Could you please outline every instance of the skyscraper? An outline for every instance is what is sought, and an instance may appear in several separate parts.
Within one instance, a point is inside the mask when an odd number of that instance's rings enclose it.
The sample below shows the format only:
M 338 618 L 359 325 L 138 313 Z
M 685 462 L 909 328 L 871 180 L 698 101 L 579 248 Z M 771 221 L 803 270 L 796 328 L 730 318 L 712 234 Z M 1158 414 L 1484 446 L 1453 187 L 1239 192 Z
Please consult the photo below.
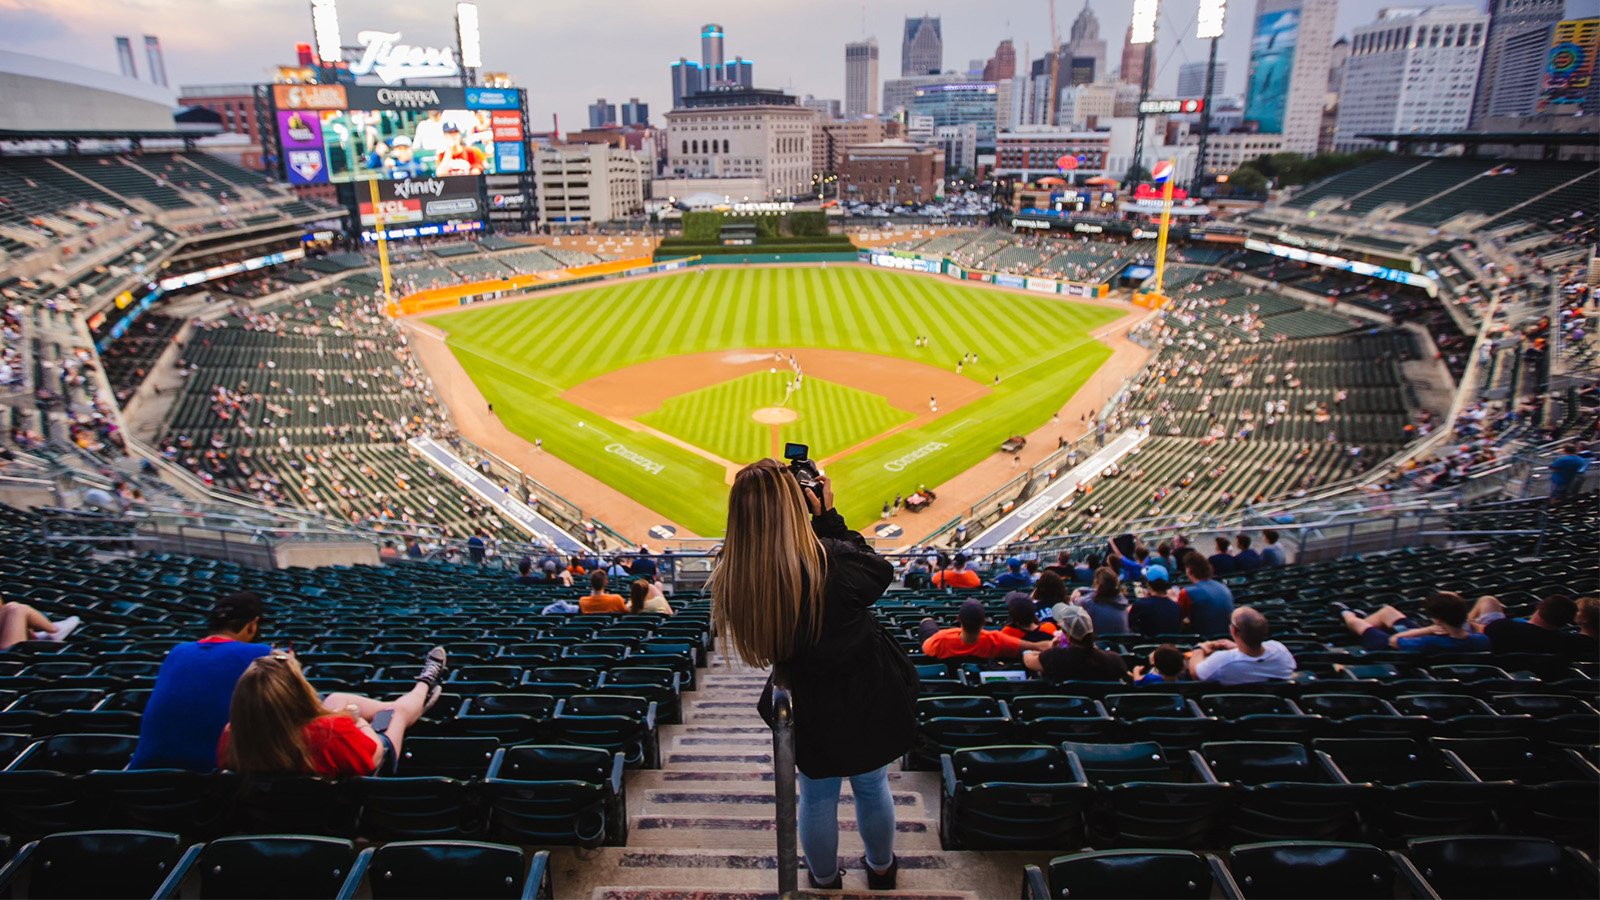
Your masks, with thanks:
M 725 81 L 724 66 L 724 48 L 725 32 L 719 24 L 708 24 L 702 27 L 701 36 L 701 62 L 708 84 L 715 84 Z
M 1181 64 L 1179 70 L 1176 96 L 1180 98 L 1199 98 L 1205 96 L 1205 78 L 1208 64 L 1204 61 Z M 1223 94 L 1226 80 L 1227 63 L 1224 59 L 1216 62 L 1215 73 L 1212 80 L 1212 93 L 1219 96 Z
M 699 62 L 681 58 L 669 65 L 672 82 L 672 108 L 682 108 L 684 98 L 705 88 L 705 77 L 703 68 Z
M 635 97 L 621 105 L 621 124 L 628 126 L 647 126 L 649 122 L 649 106 Z
M 844 112 L 847 117 L 853 118 L 878 113 L 879 49 L 876 40 L 870 37 L 863 41 L 846 43 L 845 48 L 846 82 L 844 104 Z
M 1384 9 L 1377 21 L 1352 30 L 1349 56 L 1345 64 L 1333 149 L 1350 152 L 1378 145 L 1358 135 L 1380 132 L 1442 133 L 1462 130 L 1467 125 L 1485 43 L 1488 17 L 1470 7 L 1443 7 L 1423 9 Z
M 1086 0 L 1084 6 L 1072 24 L 1069 33 L 1069 40 L 1063 49 L 1063 61 L 1074 58 L 1090 58 L 1093 64 L 1093 79 L 1103 79 L 1106 70 L 1107 50 L 1106 42 L 1100 38 L 1100 24 L 1088 1 Z
M 700 33 L 701 58 L 698 62 L 681 57 L 670 65 L 674 109 L 681 107 L 685 97 L 715 86 L 738 85 L 747 88 L 753 87 L 753 62 L 740 56 L 728 61 L 725 54 L 725 33 L 721 25 L 712 23 L 703 26 Z
M 1144 76 L 1146 53 L 1146 45 L 1132 43 L 1133 31 L 1131 23 L 1126 33 L 1121 56 L 1118 80 L 1123 84 L 1142 85 Z M 1155 51 L 1152 41 L 1150 55 L 1154 59 Z M 1186 96 L 1180 89 L 1179 96 Z
M 1489 116 L 1497 87 L 1502 84 L 1521 86 L 1542 73 L 1543 58 L 1529 61 L 1526 53 L 1515 54 L 1515 59 L 1507 61 L 1508 44 L 1530 32 L 1546 32 L 1565 16 L 1565 0 L 1488 0 L 1487 11 L 1490 17 L 1487 40 L 1472 109 L 1471 127 L 1480 128 L 1482 119 Z M 1527 71 L 1530 63 L 1535 72 Z
M 616 104 L 608 103 L 603 97 L 588 107 L 588 122 L 590 128 L 598 128 L 608 125 L 616 124 L 618 121 Z
M 936 74 L 942 70 L 943 48 L 941 23 L 940 18 L 925 14 L 922 18 L 906 18 L 902 50 L 902 77 L 919 75 Z
M 1282 134 L 1283 151 L 1310 155 L 1316 151 L 1330 65 L 1337 0 L 1258 0 L 1251 42 L 1247 98 L 1244 120 L 1255 123 L 1260 134 Z
M 1016 73 L 1016 51 L 1012 40 L 1006 39 L 1000 42 L 993 57 L 989 59 L 983 68 L 982 80 L 989 82 L 997 82 L 1002 80 L 1014 78 Z
M 138 79 L 135 56 L 133 52 L 130 38 L 118 35 L 115 39 L 115 45 L 119 63 L 119 70 L 124 77 Z
M 144 42 L 151 82 L 162 87 L 168 87 L 168 80 L 161 48 L 159 38 L 153 35 L 144 35 Z

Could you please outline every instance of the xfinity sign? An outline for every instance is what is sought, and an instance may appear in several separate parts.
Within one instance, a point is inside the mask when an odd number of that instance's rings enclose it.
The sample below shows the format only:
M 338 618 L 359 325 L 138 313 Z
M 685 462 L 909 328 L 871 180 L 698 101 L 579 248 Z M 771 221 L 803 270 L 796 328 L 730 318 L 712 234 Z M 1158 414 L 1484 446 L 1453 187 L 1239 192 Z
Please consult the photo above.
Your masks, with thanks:
M 386 84 L 412 78 L 452 77 L 460 73 L 452 50 L 448 49 L 416 46 L 400 43 L 402 32 L 362 31 L 356 36 L 363 48 L 361 57 L 350 65 L 350 72 L 357 76 L 375 75 Z

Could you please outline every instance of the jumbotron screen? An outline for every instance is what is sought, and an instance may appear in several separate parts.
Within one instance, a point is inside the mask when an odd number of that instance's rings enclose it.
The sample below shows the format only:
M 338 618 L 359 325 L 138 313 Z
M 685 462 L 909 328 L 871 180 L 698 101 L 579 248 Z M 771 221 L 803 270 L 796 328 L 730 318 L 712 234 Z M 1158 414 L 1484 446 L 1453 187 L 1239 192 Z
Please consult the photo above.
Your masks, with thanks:
M 276 85 L 274 94 L 285 172 L 290 184 L 317 184 L 361 181 L 516 173 L 526 171 L 526 146 L 522 120 L 520 91 L 512 89 L 458 88 L 380 88 L 342 85 Z

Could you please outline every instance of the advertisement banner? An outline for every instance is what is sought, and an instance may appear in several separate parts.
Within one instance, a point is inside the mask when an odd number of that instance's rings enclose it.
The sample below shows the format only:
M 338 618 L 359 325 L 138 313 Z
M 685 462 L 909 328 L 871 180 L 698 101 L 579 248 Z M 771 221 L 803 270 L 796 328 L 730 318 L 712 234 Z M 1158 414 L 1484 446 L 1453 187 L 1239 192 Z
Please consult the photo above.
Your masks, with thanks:
M 1026 283 L 1024 276 L 999 273 L 995 273 L 992 277 L 991 281 L 998 286 L 1010 288 L 1024 288 Z
M 965 274 L 965 280 L 977 281 L 987 283 L 991 280 L 989 273 L 969 270 Z
M 477 188 L 477 179 L 469 177 L 446 177 L 386 181 L 378 183 L 378 209 L 382 211 L 385 227 L 409 223 L 477 219 L 482 217 Z M 362 226 L 376 226 L 376 214 L 369 196 L 359 200 Z
M 1544 78 L 1536 109 L 1541 114 L 1575 115 L 1600 113 L 1595 107 L 1596 56 L 1600 54 L 1600 18 L 1562 20 L 1555 25 L 1546 57 Z
M 1068 296 L 1087 297 L 1095 296 L 1095 291 L 1094 286 L 1076 283 L 1062 283 L 1061 288 L 1061 293 Z
M 465 101 L 467 109 L 518 110 L 521 106 L 520 91 L 512 89 L 480 88 L 467 88 L 465 94 Z
M 1291 8 L 1258 15 L 1252 40 L 1249 61 L 1247 104 L 1242 118 L 1258 123 L 1260 133 L 1282 134 L 1286 112 L 1301 13 L 1299 9 Z
M 348 97 L 344 85 L 335 85 L 296 84 L 298 85 L 273 85 L 274 104 L 278 110 L 333 110 L 348 108 Z
M 1058 293 L 1058 283 L 1051 279 L 1035 277 L 1030 276 L 1026 278 L 1025 285 L 1026 289 L 1043 293 Z
M 279 111 L 277 115 L 280 138 L 282 142 L 285 172 L 289 183 L 297 185 L 326 184 L 330 180 L 323 147 L 321 121 L 316 113 L 303 111 Z
M 490 114 L 491 127 L 493 139 L 497 142 L 522 142 L 524 138 L 520 111 L 495 111 Z
M 526 171 L 526 162 L 525 145 L 521 143 L 497 142 L 494 146 L 495 153 L 494 162 L 494 170 L 499 173 L 518 173 Z

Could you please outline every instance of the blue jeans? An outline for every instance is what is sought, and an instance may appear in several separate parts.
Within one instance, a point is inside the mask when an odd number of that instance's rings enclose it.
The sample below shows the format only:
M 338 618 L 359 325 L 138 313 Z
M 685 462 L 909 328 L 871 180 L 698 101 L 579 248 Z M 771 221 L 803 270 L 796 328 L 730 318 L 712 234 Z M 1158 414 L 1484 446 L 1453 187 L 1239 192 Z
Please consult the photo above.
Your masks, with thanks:
M 819 883 L 831 882 L 837 873 L 838 851 L 838 806 L 843 777 L 813 779 L 798 772 L 798 832 L 806 864 Z M 855 813 L 859 833 L 864 843 L 867 865 L 877 870 L 887 869 L 894 859 L 895 815 L 886 765 L 878 769 L 849 777 L 855 801 Z

